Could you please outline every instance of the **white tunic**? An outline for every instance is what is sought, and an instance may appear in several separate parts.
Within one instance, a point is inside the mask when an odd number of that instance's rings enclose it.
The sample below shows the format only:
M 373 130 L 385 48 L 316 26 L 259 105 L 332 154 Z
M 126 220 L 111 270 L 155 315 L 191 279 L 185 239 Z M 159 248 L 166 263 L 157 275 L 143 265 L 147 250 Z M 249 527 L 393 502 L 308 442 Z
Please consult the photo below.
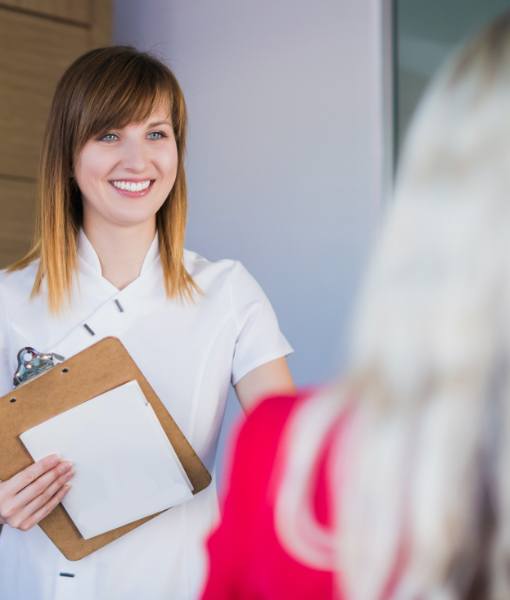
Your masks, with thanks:
M 239 262 L 228 260 L 210 262 L 194 253 L 185 250 L 185 266 L 204 293 L 194 304 L 170 300 L 165 295 L 156 237 L 148 252 L 139 277 L 121 292 L 102 277 L 99 259 L 87 238 L 81 232 L 79 244 L 79 261 L 71 308 L 57 317 L 50 315 L 43 295 L 29 299 L 37 264 L 33 264 L 18 272 L 0 275 L 0 395 L 10 392 L 18 349 L 30 345 L 41 351 L 54 351 L 69 357 L 109 334 L 119 337 L 208 469 L 212 471 L 220 426 L 230 383 L 235 384 L 252 369 L 293 351 L 279 330 L 275 315 L 263 291 Z M 204 539 L 217 516 L 217 496 L 214 482 L 189 502 L 173 508 L 82 560 L 67 561 L 39 527 L 24 533 L 4 525 L 0 538 L 0 600 L 183 600 L 197 598 L 204 576 Z M 42 398 L 41 402 L 51 402 L 51 398 Z

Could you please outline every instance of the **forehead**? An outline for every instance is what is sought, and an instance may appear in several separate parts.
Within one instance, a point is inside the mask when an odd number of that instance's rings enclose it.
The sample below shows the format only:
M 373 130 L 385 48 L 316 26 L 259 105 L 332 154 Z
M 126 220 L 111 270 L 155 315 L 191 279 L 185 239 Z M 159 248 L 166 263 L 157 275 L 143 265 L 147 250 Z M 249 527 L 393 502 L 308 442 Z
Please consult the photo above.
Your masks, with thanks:
M 117 125 L 121 127 L 129 125 L 144 125 L 156 121 L 167 121 L 171 122 L 171 107 L 168 99 L 158 99 L 143 112 L 137 112 L 132 115 L 126 115 L 122 122 Z
M 168 102 L 160 101 L 155 104 L 150 112 L 145 118 L 138 122 L 144 123 L 142 122 L 162 121 L 166 120 L 171 122 L 171 112 L 170 107 Z
M 122 129 L 128 127 L 141 127 L 139 128 L 150 126 L 153 124 L 165 124 L 172 125 L 171 114 L 168 105 L 158 105 L 160 106 L 155 106 L 151 112 L 141 118 L 131 120 L 124 124 L 116 127 Z

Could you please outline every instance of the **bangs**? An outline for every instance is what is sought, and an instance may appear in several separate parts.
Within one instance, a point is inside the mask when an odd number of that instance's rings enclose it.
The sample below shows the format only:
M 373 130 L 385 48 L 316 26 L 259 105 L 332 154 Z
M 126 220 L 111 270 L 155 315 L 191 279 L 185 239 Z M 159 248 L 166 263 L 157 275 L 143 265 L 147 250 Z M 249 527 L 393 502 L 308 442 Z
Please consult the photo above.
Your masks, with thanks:
M 79 151 L 89 139 L 109 130 L 122 128 L 131 123 L 139 123 L 147 119 L 155 109 L 162 105 L 168 105 L 168 114 L 171 119 L 173 127 L 176 132 L 180 129 L 179 111 L 174 111 L 174 106 L 180 102 L 175 98 L 180 92 L 171 75 L 164 66 L 146 55 L 130 56 L 120 55 L 102 64 L 98 63 L 94 73 L 82 90 L 76 128 L 75 151 Z

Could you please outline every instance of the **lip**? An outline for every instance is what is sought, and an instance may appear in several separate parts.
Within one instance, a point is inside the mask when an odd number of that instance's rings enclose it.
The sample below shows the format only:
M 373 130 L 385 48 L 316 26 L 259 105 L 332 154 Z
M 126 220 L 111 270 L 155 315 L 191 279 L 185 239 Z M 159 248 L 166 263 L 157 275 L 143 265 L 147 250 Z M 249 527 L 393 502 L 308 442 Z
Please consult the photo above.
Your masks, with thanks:
M 119 178 L 114 180 L 110 180 L 109 182 L 111 186 L 116 192 L 125 197 L 135 198 L 140 197 L 146 196 L 151 190 L 155 181 L 154 179 L 150 179 L 150 184 L 146 189 L 138 191 L 132 191 L 120 189 L 116 187 L 113 183 L 113 181 L 124 181 L 132 183 L 137 183 L 147 181 L 148 178 L 138 179 L 130 179 Z

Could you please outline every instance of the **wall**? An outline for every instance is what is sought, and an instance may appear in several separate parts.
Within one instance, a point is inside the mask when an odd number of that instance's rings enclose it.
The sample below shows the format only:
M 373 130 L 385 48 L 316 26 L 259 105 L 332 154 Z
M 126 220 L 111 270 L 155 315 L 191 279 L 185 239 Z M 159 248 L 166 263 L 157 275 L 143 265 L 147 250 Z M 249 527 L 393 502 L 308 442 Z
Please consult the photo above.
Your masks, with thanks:
M 289 361 L 298 385 L 314 385 L 335 375 L 341 367 L 353 298 L 372 241 L 385 182 L 382 166 L 384 109 L 381 70 L 382 3 L 377 0 L 289 0 L 252 2 L 231 0 L 181 2 L 173 0 L 118 0 L 114 6 L 114 42 L 131 44 L 159 55 L 173 68 L 183 88 L 189 108 L 190 130 L 187 166 L 191 212 L 186 245 L 212 259 L 231 256 L 242 260 L 263 286 L 276 309 L 282 327 L 296 351 Z M 237 409 L 230 403 L 227 418 L 227 430 Z

